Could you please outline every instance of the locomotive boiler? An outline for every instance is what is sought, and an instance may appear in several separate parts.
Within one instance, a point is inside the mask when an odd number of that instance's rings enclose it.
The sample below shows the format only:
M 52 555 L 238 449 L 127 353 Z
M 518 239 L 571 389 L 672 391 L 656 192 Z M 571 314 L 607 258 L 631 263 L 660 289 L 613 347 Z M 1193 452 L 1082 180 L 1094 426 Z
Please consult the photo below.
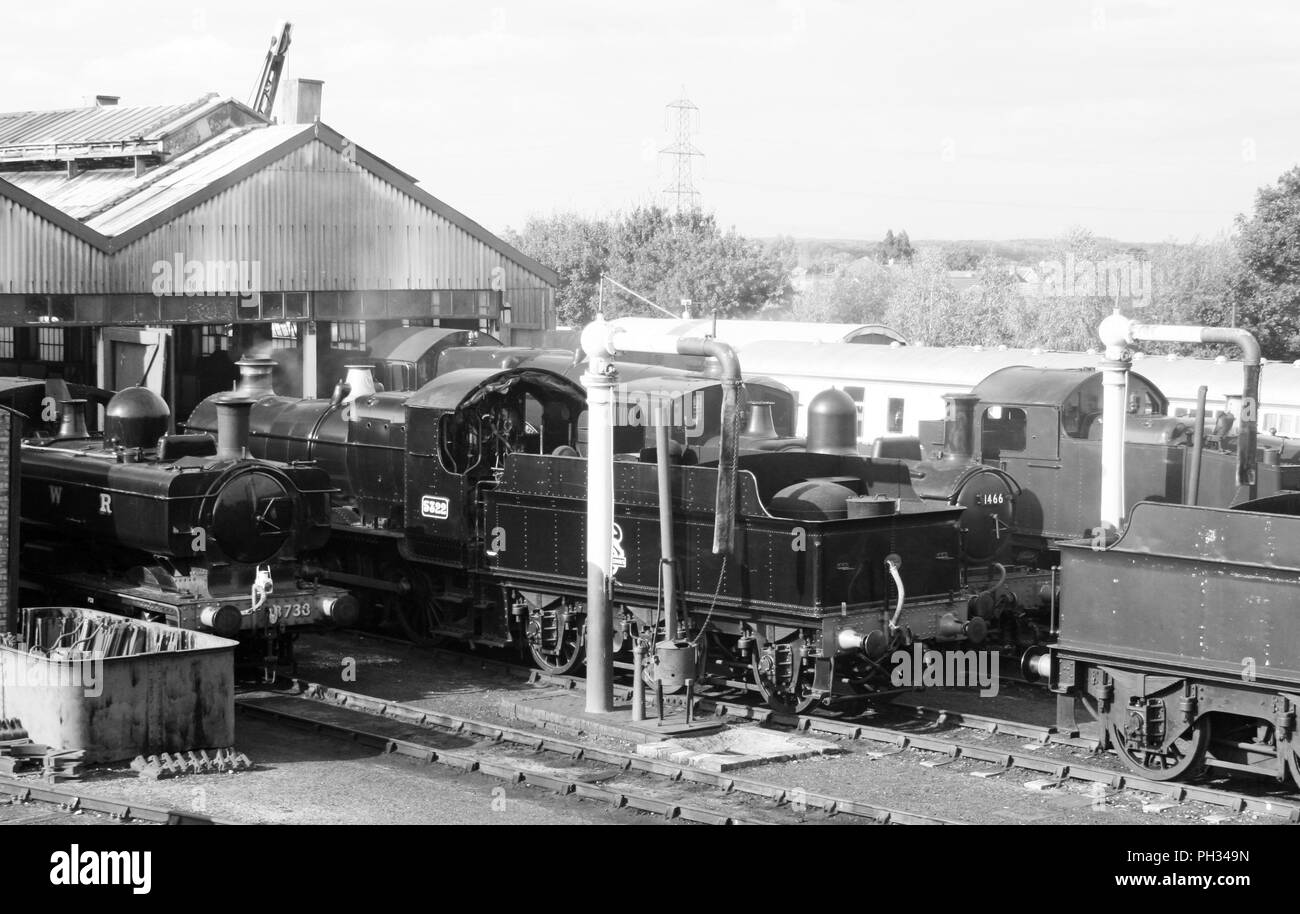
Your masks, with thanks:
M 323 546 L 329 537 L 330 477 L 313 466 L 251 459 L 244 453 L 249 400 L 229 397 L 218 403 L 220 434 L 167 434 L 169 411 L 162 399 L 143 387 L 123 389 L 109 401 L 102 435 L 86 429 L 85 400 L 64 400 L 60 425 L 53 434 L 27 438 L 22 443 L 23 578 L 42 592 L 42 599 L 85 605 L 191 629 L 254 640 L 278 658 L 289 660 L 293 636 L 303 626 L 356 621 L 357 603 L 344 589 L 307 580 L 300 573 L 300 557 Z

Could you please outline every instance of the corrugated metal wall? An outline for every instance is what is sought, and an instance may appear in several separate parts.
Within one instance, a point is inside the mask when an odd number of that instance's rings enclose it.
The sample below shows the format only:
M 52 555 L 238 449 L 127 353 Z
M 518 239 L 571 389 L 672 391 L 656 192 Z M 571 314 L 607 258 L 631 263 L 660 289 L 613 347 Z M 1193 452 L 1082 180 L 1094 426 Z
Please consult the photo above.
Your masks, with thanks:
M 390 184 L 350 162 L 319 140 L 313 140 L 208 200 L 184 212 L 109 257 L 8 200 L 0 198 L 0 291 L 43 294 L 149 293 L 159 264 L 176 260 L 231 264 L 232 270 L 209 270 L 210 274 L 258 276 L 260 291 L 424 289 L 501 289 L 515 310 L 511 317 L 520 326 L 541 326 L 551 297 L 547 281 Z M 216 287 L 203 290 L 211 294 L 259 290 L 235 290 L 219 279 Z
M 20 294 L 35 293 L 50 294 L 101 291 L 106 281 L 106 255 L 91 245 L 7 198 L 0 197 L 0 292 Z

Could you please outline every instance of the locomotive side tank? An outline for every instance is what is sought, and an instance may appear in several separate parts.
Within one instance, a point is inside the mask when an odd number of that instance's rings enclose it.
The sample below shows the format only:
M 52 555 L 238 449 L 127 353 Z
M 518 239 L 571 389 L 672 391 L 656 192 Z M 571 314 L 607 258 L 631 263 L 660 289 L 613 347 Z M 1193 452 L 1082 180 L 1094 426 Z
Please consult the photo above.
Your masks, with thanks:
M 65 401 L 59 436 L 27 438 L 22 445 L 22 500 L 26 576 L 49 595 L 188 628 L 212 631 L 225 636 L 254 635 L 287 657 L 293 628 L 328 622 L 352 624 L 358 605 L 345 590 L 300 579 L 298 559 L 328 541 L 331 486 L 327 473 L 314 466 L 273 463 L 246 457 L 244 431 L 251 400 L 232 397 L 219 404 L 221 436 L 156 434 L 167 425 L 166 404 L 144 388 L 129 388 L 109 401 L 105 438 L 87 432 L 81 400 Z

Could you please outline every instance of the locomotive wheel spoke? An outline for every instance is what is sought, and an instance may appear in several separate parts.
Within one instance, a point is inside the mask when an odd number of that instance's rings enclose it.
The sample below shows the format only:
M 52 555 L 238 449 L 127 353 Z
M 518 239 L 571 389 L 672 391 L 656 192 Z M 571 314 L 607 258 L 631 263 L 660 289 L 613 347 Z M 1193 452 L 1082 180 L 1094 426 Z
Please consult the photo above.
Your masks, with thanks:
M 1208 719 L 1203 719 L 1190 727 L 1165 749 L 1157 750 L 1128 746 L 1126 736 L 1122 725 L 1112 720 L 1109 725 L 1111 738 L 1117 752 L 1126 765 L 1143 776 L 1157 781 L 1174 780 L 1197 770 L 1203 761 L 1210 741 L 1210 727 Z

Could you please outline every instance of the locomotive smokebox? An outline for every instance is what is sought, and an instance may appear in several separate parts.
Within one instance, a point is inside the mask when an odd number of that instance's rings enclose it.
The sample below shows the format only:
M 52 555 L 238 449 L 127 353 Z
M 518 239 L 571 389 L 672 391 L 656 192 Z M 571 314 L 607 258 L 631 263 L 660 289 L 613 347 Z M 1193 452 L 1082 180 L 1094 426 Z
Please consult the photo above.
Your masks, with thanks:
M 979 395 L 951 393 L 944 395 L 946 410 L 944 430 L 944 459 L 963 462 L 970 460 L 975 455 L 975 426 L 974 419 L 976 406 L 980 400 Z
M 62 411 L 60 423 L 56 437 L 61 438 L 85 438 L 89 436 L 85 412 L 87 400 L 83 399 L 60 400 Z
M 170 411 L 165 401 L 157 394 L 146 387 L 128 387 L 113 396 L 107 405 L 104 432 L 105 441 L 129 449 L 155 447 L 159 438 L 168 431 Z
M 807 418 L 807 451 L 813 453 L 848 455 L 857 455 L 857 405 L 846 392 L 836 389 L 830 389 L 817 394 L 809 404 Z
M 239 369 L 240 377 L 239 384 L 235 392 L 238 396 L 256 399 L 275 395 L 273 384 L 273 373 L 277 364 L 272 358 L 243 358 L 236 363 Z
M 245 456 L 250 434 L 250 414 L 254 401 L 250 398 L 232 395 L 217 400 L 217 429 L 218 447 L 217 458 L 223 460 L 239 460 Z

